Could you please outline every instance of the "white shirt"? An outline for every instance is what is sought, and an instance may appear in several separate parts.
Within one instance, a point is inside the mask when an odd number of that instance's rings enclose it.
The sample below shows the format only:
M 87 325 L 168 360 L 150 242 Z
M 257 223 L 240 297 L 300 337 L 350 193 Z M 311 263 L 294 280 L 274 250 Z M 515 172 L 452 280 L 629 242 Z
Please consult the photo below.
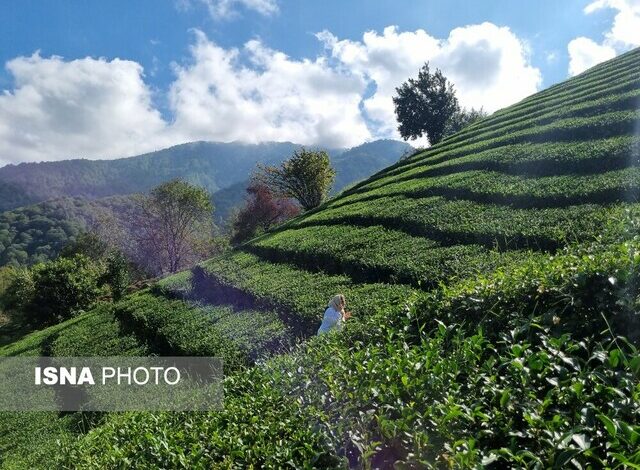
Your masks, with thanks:
M 318 335 L 319 334 L 325 333 L 333 329 L 341 329 L 343 321 L 342 318 L 342 314 L 331 307 L 328 307 L 324 313 L 322 323 L 318 331 Z

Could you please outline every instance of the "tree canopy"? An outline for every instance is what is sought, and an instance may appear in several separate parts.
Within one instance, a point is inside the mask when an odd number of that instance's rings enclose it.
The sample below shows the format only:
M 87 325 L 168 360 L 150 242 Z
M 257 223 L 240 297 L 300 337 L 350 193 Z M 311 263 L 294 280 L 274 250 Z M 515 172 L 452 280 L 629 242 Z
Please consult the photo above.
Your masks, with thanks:
M 398 130 L 404 139 L 416 139 L 425 135 L 431 145 L 437 144 L 445 137 L 459 131 L 476 120 L 486 115 L 482 109 L 478 110 L 472 109 L 468 111 L 460 107 L 453 85 L 442 73 L 438 68 L 432 73 L 427 62 L 420 70 L 417 79 L 410 78 L 396 89 L 397 95 L 393 99 L 396 115 L 399 125 Z
M 190 263 L 211 239 L 213 227 L 213 206 L 208 191 L 178 178 L 160 185 L 153 189 L 148 196 L 144 196 L 140 199 L 141 213 L 136 224 L 136 237 L 139 247 L 138 254 L 153 271 L 174 273 Z
M 291 158 L 285 161 L 279 167 L 269 166 L 259 166 L 259 171 L 256 177 L 258 181 L 262 182 L 276 194 L 285 198 L 293 198 L 297 200 L 304 210 L 310 210 L 320 205 L 327 196 L 332 186 L 336 174 L 331 165 L 329 155 L 324 151 L 308 150 L 303 148 L 294 152 Z

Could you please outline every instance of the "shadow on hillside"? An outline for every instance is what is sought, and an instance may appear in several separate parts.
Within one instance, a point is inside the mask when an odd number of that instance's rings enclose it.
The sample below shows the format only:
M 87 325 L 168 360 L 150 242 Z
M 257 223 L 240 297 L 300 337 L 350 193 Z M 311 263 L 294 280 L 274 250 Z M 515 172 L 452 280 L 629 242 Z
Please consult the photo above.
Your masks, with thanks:
M 296 314 L 276 304 L 263 299 L 259 299 L 233 286 L 223 284 L 214 276 L 210 275 L 200 266 L 193 267 L 192 290 L 187 300 L 197 301 L 212 305 L 224 305 L 231 306 L 235 311 L 252 310 L 272 311 L 276 312 L 281 321 L 290 328 L 294 336 L 301 336 L 306 337 L 313 334 L 314 330 Z

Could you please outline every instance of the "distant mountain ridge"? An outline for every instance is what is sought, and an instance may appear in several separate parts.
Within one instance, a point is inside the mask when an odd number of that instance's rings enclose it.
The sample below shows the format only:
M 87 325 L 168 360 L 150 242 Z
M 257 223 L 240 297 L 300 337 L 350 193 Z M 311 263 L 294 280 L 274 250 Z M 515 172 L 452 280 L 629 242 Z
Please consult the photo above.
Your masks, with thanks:
M 22 164 L 0 168 L 0 265 L 26 265 L 53 258 L 67 244 L 92 225 L 92 221 L 106 212 L 122 218 L 131 211 L 132 203 L 130 195 L 146 191 L 164 181 L 178 176 L 205 187 L 211 192 L 215 208 L 214 215 L 217 224 L 223 225 L 234 208 L 243 203 L 250 174 L 257 163 L 276 164 L 288 157 L 300 146 L 292 143 L 244 144 L 225 144 L 199 142 L 183 145 L 139 156 L 116 160 L 74 160 L 55 162 Z M 386 140 L 367 143 L 349 150 L 329 150 L 337 175 L 333 194 L 395 162 L 413 147 L 402 142 Z
M 86 160 L 82 159 L 12 165 L 0 168 L 0 212 L 61 197 L 82 197 L 93 199 L 110 196 L 144 192 L 164 181 L 179 177 L 204 187 L 212 193 L 246 180 L 257 164 L 277 164 L 291 155 L 301 145 L 289 142 L 271 142 L 256 144 L 205 142 L 192 142 L 137 156 L 111 160 Z M 338 173 L 337 188 L 361 179 L 394 162 L 411 147 L 406 143 L 388 140 L 383 140 L 365 144 L 350 150 L 328 149 Z M 358 165 L 348 159 L 351 154 Z M 370 158 L 362 157 L 368 153 Z

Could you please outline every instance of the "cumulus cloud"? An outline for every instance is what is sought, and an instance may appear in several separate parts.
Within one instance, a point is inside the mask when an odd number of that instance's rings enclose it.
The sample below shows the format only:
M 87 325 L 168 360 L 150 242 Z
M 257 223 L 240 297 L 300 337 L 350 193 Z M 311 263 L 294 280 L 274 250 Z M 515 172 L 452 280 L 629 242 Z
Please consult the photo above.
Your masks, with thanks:
M 569 75 L 574 76 L 601 62 L 608 60 L 616 56 L 616 52 L 612 47 L 605 45 L 601 45 L 586 37 L 579 37 L 571 41 L 568 46 L 569 58 Z
M 188 61 L 173 65 L 175 79 L 166 92 L 168 122 L 153 104 L 151 89 L 145 82 L 142 66 L 133 61 L 86 58 L 68 61 L 56 56 L 44 58 L 37 53 L 30 57 L 19 57 L 6 64 L 15 82 L 13 88 L 0 96 L 0 164 L 10 162 L 63 159 L 72 157 L 105 158 L 126 156 L 194 140 L 261 142 L 266 141 L 287 141 L 336 147 L 350 147 L 375 138 L 398 137 L 392 99 L 396 87 L 408 78 L 414 76 L 426 61 L 439 68 L 455 83 L 461 103 L 468 107 L 483 107 L 489 111 L 508 105 L 536 91 L 541 82 L 540 71 L 529 64 L 527 46 L 507 28 L 485 23 L 453 30 L 446 39 L 438 39 L 421 30 L 401 32 L 395 27 L 386 27 L 381 34 L 374 31 L 366 32 L 360 40 L 341 39 L 326 31 L 316 35 L 326 49 L 316 57 L 297 59 L 270 48 L 257 38 L 238 48 L 222 48 L 197 30 Z
M 573 76 L 601 62 L 615 57 L 619 53 L 640 45 L 640 0 L 595 0 L 587 5 L 584 10 L 585 14 L 589 15 L 604 9 L 611 9 L 615 11 L 613 22 L 610 29 L 604 33 L 604 39 L 600 44 L 588 38 L 580 37 L 572 40 L 568 45 L 568 50 L 570 59 L 569 66 L 569 74 Z
M 38 52 L 29 57 L 19 57 L 8 62 L 5 67 L 15 80 L 15 88 L 0 95 L 0 157 L 5 163 L 12 162 L 57 159 L 64 157 L 112 157 L 138 153 L 155 148 L 164 141 L 165 124 L 160 114 L 152 105 L 150 92 L 143 79 L 143 68 L 135 62 L 117 59 L 111 60 L 87 58 L 65 62 L 61 57 L 42 58 Z
M 324 58 L 293 60 L 283 53 L 269 49 L 257 40 L 248 41 L 242 50 L 234 49 L 226 50 L 209 41 L 203 33 L 197 33 L 197 42 L 191 49 L 193 61 L 189 66 L 176 66 L 177 78 L 170 90 L 170 104 L 175 113 L 174 131 L 190 140 L 202 139 L 217 140 L 240 140 L 252 142 L 275 140 L 309 143 L 320 143 L 331 146 L 348 146 L 360 143 L 371 136 L 360 114 L 359 106 L 366 84 L 360 77 L 331 67 Z
M 276 0 L 177 0 L 176 5 L 179 10 L 186 10 L 192 7 L 192 4 L 196 2 L 205 6 L 212 18 L 217 19 L 229 19 L 238 16 L 238 7 L 254 11 L 262 15 L 267 16 L 275 14 L 279 11 L 278 5 Z
M 616 12 L 613 21 L 611 29 L 605 33 L 606 41 L 608 45 L 617 47 L 622 49 L 626 49 L 640 45 L 640 0 L 597 0 L 587 5 L 584 10 L 587 15 L 603 9 L 612 9 Z
M 393 137 L 397 136 L 392 97 L 395 93 L 395 88 L 409 77 L 416 76 L 420 67 L 426 62 L 440 69 L 455 85 L 458 98 L 463 106 L 480 108 L 492 111 L 513 103 L 537 91 L 541 83 L 541 72 L 530 65 L 526 44 L 506 27 L 498 27 L 490 22 L 453 29 L 447 39 L 437 39 L 421 29 L 410 32 L 399 32 L 395 26 L 386 27 L 381 35 L 374 31 L 364 33 L 362 41 L 340 40 L 326 30 L 317 35 L 334 58 L 343 66 L 372 82 L 376 91 L 363 102 L 367 117 L 377 123 L 377 134 Z

